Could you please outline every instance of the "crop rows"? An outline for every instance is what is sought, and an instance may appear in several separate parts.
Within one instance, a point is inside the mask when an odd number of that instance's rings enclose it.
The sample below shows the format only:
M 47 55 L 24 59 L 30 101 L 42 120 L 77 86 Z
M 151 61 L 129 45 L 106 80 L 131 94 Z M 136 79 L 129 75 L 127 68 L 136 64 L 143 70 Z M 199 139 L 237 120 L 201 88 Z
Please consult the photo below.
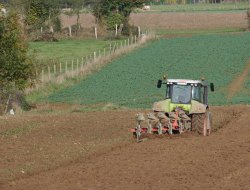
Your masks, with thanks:
M 249 97 L 250 81 L 248 77 L 242 89 L 236 96 L 229 100 L 227 98 L 229 84 L 242 72 L 250 58 L 250 33 L 240 33 L 238 34 L 216 35 L 208 35 L 189 37 L 184 37 L 169 39 L 160 39 L 149 44 L 142 48 L 138 49 L 132 53 L 122 57 L 114 61 L 98 72 L 95 73 L 79 83 L 73 86 L 56 93 L 48 97 L 48 101 L 57 102 L 104 105 L 110 103 L 120 106 L 143 108 L 150 108 L 153 102 L 164 99 L 165 89 L 156 89 L 156 83 L 165 73 L 168 78 L 176 78 L 199 79 L 204 76 L 210 82 L 214 82 L 217 91 L 209 95 L 210 104 L 217 105 L 244 103 L 250 103 Z

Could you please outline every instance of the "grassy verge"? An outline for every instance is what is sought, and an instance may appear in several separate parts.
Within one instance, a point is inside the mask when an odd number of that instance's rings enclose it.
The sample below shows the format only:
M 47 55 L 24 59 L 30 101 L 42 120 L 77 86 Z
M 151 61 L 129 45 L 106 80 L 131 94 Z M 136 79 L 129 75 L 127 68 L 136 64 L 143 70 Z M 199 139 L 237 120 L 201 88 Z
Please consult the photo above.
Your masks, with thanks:
M 120 40 L 109 40 L 97 39 L 99 40 L 93 39 L 82 39 L 80 40 L 62 40 L 58 42 L 30 42 L 29 45 L 29 51 L 36 59 L 36 65 L 39 66 L 44 66 L 53 65 L 54 63 L 70 61 L 77 58 L 80 60 L 85 57 L 88 56 L 94 52 L 98 52 L 99 50 L 103 51 L 104 48 L 109 48 L 109 45 Z

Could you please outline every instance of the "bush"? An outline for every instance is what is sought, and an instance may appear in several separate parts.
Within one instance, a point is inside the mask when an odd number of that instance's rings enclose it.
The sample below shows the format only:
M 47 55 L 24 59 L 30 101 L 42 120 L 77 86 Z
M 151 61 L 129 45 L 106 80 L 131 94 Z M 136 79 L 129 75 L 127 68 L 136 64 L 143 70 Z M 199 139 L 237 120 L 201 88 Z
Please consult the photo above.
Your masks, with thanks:
M 119 27 L 121 25 L 124 18 L 121 14 L 117 13 L 113 13 L 115 14 L 112 14 L 108 16 L 105 17 L 106 25 L 108 30 L 115 30 L 116 28 L 115 29 L 116 23 Z

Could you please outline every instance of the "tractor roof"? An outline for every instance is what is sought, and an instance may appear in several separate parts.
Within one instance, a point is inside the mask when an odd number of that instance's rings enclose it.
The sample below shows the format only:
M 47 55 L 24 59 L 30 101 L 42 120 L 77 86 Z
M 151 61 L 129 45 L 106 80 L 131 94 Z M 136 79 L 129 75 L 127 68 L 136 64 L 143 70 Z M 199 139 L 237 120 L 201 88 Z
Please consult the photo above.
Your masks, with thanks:
M 197 80 L 183 79 L 167 79 L 167 84 L 170 84 L 175 83 L 184 85 L 189 84 L 200 84 L 204 86 L 208 85 L 207 84 L 204 80 Z

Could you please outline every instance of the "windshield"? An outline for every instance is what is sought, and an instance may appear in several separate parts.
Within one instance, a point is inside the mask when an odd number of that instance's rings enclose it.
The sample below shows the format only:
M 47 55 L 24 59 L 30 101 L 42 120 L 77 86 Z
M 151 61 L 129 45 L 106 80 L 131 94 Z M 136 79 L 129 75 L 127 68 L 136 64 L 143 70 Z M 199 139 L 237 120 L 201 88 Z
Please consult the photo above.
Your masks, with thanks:
M 191 99 L 191 86 L 189 85 L 173 85 L 172 98 L 172 102 L 175 103 L 186 104 L 190 103 Z

